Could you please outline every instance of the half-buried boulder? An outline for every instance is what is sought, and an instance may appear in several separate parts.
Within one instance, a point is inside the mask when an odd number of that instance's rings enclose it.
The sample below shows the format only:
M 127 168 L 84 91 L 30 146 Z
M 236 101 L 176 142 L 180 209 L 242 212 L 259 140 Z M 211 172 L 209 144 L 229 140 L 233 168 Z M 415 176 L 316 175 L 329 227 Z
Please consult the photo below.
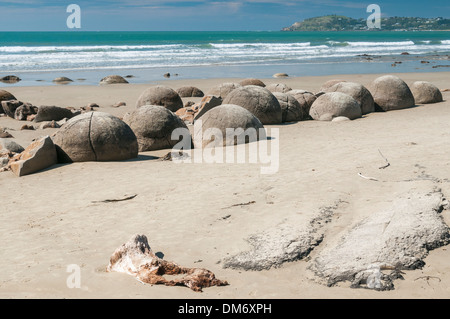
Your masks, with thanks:
M 139 108 L 127 115 L 124 119 L 125 123 L 127 123 L 136 135 L 140 153 L 141 152 L 172 148 L 177 144 L 182 141 L 183 135 L 177 135 L 176 139 L 172 140 L 172 134 L 175 130 L 180 128 L 185 129 L 185 132 L 190 133 L 185 123 L 174 113 L 162 106 L 154 105 L 147 105 Z M 193 144 L 189 140 L 188 145 Z
M 50 137 L 46 136 L 37 140 L 32 143 L 19 155 L 14 157 L 10 162 L 10 168 L 13 173 L 20 177 L 21 176 L 28 175 L 39 171 L 49 167 L 57 163 L 57 155 L 56 151 L 55 146 Z
M 346 82 L 345 80 L 337 79 L 334 79 L 327 81 L 324 83 L 322 85 L 319 90 L 319 92 L 324 92 L 328 91 L 328 89 L 337 84 L 342 82 Z
M 145 105 L 158 105 L 163 106 L 170 110 L 170 111 L 175 112 L 179 109 L 183 107 L 183 102 L 181 98 L 178 93 L 169 87 L 160 85 L 154 86 L 147 89 L 141 94 L 136 104 L 137 109 L 138 108 Z
M 390 75 L 386 75 L 377 78 L 367 87 L 374 99 L 375 105 L 377 107 L 383 111 L 397 110 L 406 108 L 411 107 L 415 105 L 415 100 L 413 95 L 410 89 L 406 83 L 401 79 L 396 76 Z
M 74 117 L 65 123 L 53 137 L 54 142 L 58 153 L 58 160 L 63 163 L 72 162 L 99 161 L 116 161 L 132 159 L 138 157 L 138 145 L 136 137 L 130 127 L 124 122 L 118 118 L 109 114 L 101 112 L 89 112 Z
M 70 109 L 54 106 L 40 106 L 39 108 L 38 106 L 37 114 L 34 120 L 35 122 L 52 121 L 59 121 L 65 118 L 71 119 L 74 115 L 73 113 Z
M 291 95 L 284 93 L 278 92 L 274 92 L 273 94 L 279 102 L 282 110 L 282 121 L 285 122 L 299 121 L 302 120 L 302 109 L 300 105 L 296 99 Z
M 443 101 L 443 97 L 441 92 L 438 87 L 433 84 L 429 82 L 423 81 L 417 81 L 412 84 L 410 88 L 414 96 L 415 102 L 422 104 L 437 103 Z
M 212 88 L 207 94 L 208 95 L 213 95 L 222 98 L 222 100 L 226 98 L 227 95 L 235 89 L 242 87 L 239 83 L 227 82 Z
M 0 90 L 0 102 L 12 100 L 16 100 L 16 98 L 9 92 L 4 90 Z M 1 113 L 5 113 L 1 105 L 0 103 L 0 112 Z
M 245 79 L 238 83 L 242 86 L 254 85 L 262 87 L 264 87 L 266 86 L 265 83 L 258 79 L 252 78 L 247 78 L 249 79 Z
M 12 118 L 15 118 L 15 113 L 16 109 L 23 105 L 23 102 L 16 100 L 5 100 L 0 102 L 2 107 L 1 107 L 4 113 L 8 116 Z
M 25 149 L 20 145 L 14 141 L 2 138 L 0 138 L 0 151 L 6 151 L 16 153 L 20 153 L 24 151 Z
M 204 95 L 203 90 L 202 92 L 199 88 L 191 86 L 183 86 L 185 87 L 181 87 L 176 91 L 180 96 L 181 97 L 203 97 Z
M 101 85 L 110 84 L 126 84 L 130 83 L 121 76 L 117 75 L 110 75 L 101 79 L 101 80 L 99 84 Z
M 223 104 L 212 109 L 204 114 L 199 121 L 201 121 L 201 130 L 195 130 L 194 144 L 197 148 L 229 146 L 234 145 L 247 143 L 261 140 L 266 138 L 264 127 L 262 123 L 250 112 L 241 106 L 228 104 Z
M 30 116 L 36 115 L 38 110 L 38 107 L 34 106 L 29 103 L 24 103 L 15 110 L 14 114 L 14 118 L 17 120 L 24 121 L 30 118 Z
M 262 124 L 278 124 L 282 123 L 282 111 L 279 103 L 276 97 L 268 90 L 259 86 L 249 85 L 250 86 L 241 87 L 234 90 L 223 100 L 223 104 L 233 104 L 241 106 L 248 110 L 260 120 Z
M 369 91 L 362 85 L 358 83 L 350 82 L 339 82 L 325 91 L 328 92 L 340 92 L 349 95 L 359 102 L 361 106 L 362 114 L 367 114 L 375 111 L 374 99 Z
M 349 118 L 351 120 L 362 117 L 361 109 L 360 105 L 355 99 L 348 95 L 340 92 L 329 92 L 331 93 L 326 93 L 317 98 L 315 102 L 312 105 L 310 111 L 310 115 L 314 120 L 329 121 L 333 120 L 336 117 L 341 117 L 341 116 Z

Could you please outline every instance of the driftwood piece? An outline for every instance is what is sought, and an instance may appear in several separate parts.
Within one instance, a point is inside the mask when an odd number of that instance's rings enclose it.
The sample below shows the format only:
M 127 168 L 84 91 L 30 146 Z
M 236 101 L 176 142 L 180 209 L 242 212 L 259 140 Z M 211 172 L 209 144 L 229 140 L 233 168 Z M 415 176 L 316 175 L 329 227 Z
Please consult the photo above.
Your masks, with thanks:
M 390 166 L 390 164 L 386 157 L 382 154 L 380 150 L 378 150 L 380 155 L 381 155 L 381 157 L 385 160 L 386 164 L 386 165 L 379 167 L 379 169 L 384 169 Z
M 118 202 L 125 201 L 133 199 L 138 195 L 136 194 L 134 194 L 129 196 L 125 195 L 125 197 L 120 199 L 108 199 L 100 201 L 92 201 L 92 203 L 105 203 Z
M 182 267 L 172 262 L 161 259 L 154 254 L 149 245 L 145 235 L 134 235 L 129 241 L 118 248 L 112 255 L 107 270 L 109 272 L 123 272 L 131 275 L 141 282 L 154 285 L 161 284 L 168 286 L 186 286 L 197 292 L 201 292 L 202 288 L 214 286 L 221 286 L 228 285 L 228 282 L 216 279 L 214 274 L 210 271 L 202 268 L 190 268 Z M 175 276 L 171 279 L 170 280 L 170 276 Z

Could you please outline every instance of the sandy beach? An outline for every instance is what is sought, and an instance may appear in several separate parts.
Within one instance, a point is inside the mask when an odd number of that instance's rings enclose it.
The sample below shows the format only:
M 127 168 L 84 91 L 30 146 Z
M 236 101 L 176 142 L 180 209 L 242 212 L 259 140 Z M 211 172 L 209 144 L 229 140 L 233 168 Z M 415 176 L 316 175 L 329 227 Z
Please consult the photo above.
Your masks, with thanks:
M 168 299 L 191 298 L 273 298 L 286 299 L 311 298 L 450 298 L 450 247 L 444 246 L 431 250 L 424 260 L 425 264 L 421 269 L 404 270 L 404 280 L 395 280 L 393 290 L 383 291 L 350 288 L 350 282 L 341 282 L 329 288 L 310 268 L 315 259 L 366 218 L 388 207 L 399 197 L 411 191 L 439 190 L 445 198 L 450 198 L 450 90 L 443 93 L 444 102 L 394 111 L 371 113 L 352 121 L 338 122 L 306 121 L 264 126 L 269 130 L 279 128 L 279 170 L 274 174 L 261 174 L 261 164 L 211 164 L 179 163 L 159 160 L 171 150 L 163 150 L 140 153 L 137 159 L 118 162 L 90 162 L 56 165 L 43 171 L 19 178 L 9 171 L 0 173 L 1 194 L 0 235 L 2 246 L 0 262 L 0 298 L 161 298 Z M 135 234 L 146 235 L 153 252 L 160 252 L 164 259 L 184 266 L 205 268 L 211 271 L 220 279 L 228 282 L 229 286 L 205 288 L 200 294 L 187 288 L 143 284 L 127 274 L 105 272 L 111 253 Z M 251 271 L 223 268 L 223 260 L 251 248 L 247 240 L 255 234 L 285 227 L 294 230 L 310 223 L 324 207 L 334 207 L 332 216 L 320 229 L 323 239 L 303 258 L 269 270 Z M 103 86 L 65 85 L 22 87 L 3 87 L 18 99 L 36 105 L 51 105 L 79 108 L 95 102 L 100 106 L 99 110 L 120 117 L 134 109 L 138 96 L 151 84 L 120 84 Z M 294 89 L 302 89 L 316 93 L 324 82 L 331 79 L 341 79 L 366 85 L 382 74 L 343 75 L 260 79 L 266 83 L 284 83 Z M 35 138 L 54 133 L 57 129 L 19 130 L 24 123 L 7 117 L 0 117 L 0 127 L 8 128 L 17 143 L 25 147 Z M 394 74 L 409 84 L 415 81 L 429 81 L 442 90 L 449 89 L 450 72 Z M 160 82 L 174 89 L 187 85 L 195 86 L 206 92 L 222 82 L 240 82 L 242 78 L 166 80 Z M 81 270 L 81 287 L 70 289 L 67 285 L 68 265 L 78 265 Z M 446 205 L 439 216 L 450 226 L 450 206 Z M 135 193 L 134 199 L 118 202 L 101 202 L 108 199 L 122 198 Z M 202 98 L 183 98 L 183 102 L 198 102 Z M 111 106 L 121 100 L 127 105 L 116 108 Z M 391 166 L 383 169 L 386 157 Z M 357 173 L 377 180 L 361 178 Z

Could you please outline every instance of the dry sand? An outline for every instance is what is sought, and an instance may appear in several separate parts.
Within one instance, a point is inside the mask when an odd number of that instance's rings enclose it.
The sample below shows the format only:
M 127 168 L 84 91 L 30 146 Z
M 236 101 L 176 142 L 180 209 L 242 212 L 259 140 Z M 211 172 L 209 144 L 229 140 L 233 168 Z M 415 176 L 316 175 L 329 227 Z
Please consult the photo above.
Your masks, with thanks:
M 441 247 L 430 252 L 422 269 L 406 271 L 405 280 L 396 280 L 394 290 L 381 292 L 370 290 L 349 288 L 349 282 L 328 287 L 320 283 L 308 267 L 310 262 L 323 248 L 365 217 L 389 205 L 397 195 L 410 189 L 439 187 L 446 198 L 450 197 L 450 92 L 443 92 L 444 102 L 384 113 L 373 113 L 353 121 L 335 123 L 311 121 L 265 127 L 280 129 L 280 165 L 277 174 L 262 175 L 258 164 L 180 164 L 156 160 L 169 150 L 141 153 L 138 159 L 124 162 L 94 162 L 59 165 L 38 173 L 20 178 L 9 172 L 0 173 L 1 194 L 0 233 L 2 245 L 0 263 L 0 298 L 317 298 L 450 298 L 450 247 Z M 219 261 L 249 248 L 245 239 L 251 235 L 283 223 L 302 223 L 321 208 L 332 205 L 337 201 L 341 201 L 330 223 L 326 225 L 324 241 L 304 260 L 287 263 L 277 269 L 254 271 L 224 269 Z M 213 271 L 218 278 L 229 282 L 230 286 L 206 288 L 201 294 L 187 288 L 143 285 L 130 276 L 118 273 L 106 273 L 105 269 L 114 250 L 136 233 L 146 235 L 154 252 L 162 252 L 165 259 L 187 267 L 201 267 Z M 119 116 L 133 109 L 138 96 L 148 85 L 69 86 L 5 88 L 20 100 L 39 105 L 50 105 L 79 107 L 94 102 L 100 105 L 100 110 Z M 294 89 L 317 91 L 323 82 L 336 78 L 367 84 L 379 75 L 372 74 L 278 79 L 263 79 L 267 83 L 286 83 Z M 35 137 L 53 133 L 55 129 L 19 131 L 23 123 L 2 117 L 0 126 L 9 128 L 16 141 L 25 146 Z M 417 80 L 431 81 L 441 89 L 450 88 L 450 72 L 397 74 L 409 84 Z M 211 80 L 176 80 L 163 82 L 175 89 L 186 84 L 197 86 L 206 92 L 216 84 L 241 79 L 215 79 Z M 81 266 L 81 289 L 68 289 L 66 282 L 68 277 L 67 266 L 73 264 Z M 138 194 L 133 200 L 114 203 L 102 203 L 97 201 L 122 197 L 128 194 Z M 392 165 L 384 170 L 378 169 L 385 164 L 379 149 Z M 443 210 L 442 217 L 450 225 L 450 210 Z M 118 101 L 126 101 L 127 107 L 111 108 Z M 377 178 L 378 182 L 360 178 L 357 173 Z M 254 204 L 232 206 L 250 202 Z

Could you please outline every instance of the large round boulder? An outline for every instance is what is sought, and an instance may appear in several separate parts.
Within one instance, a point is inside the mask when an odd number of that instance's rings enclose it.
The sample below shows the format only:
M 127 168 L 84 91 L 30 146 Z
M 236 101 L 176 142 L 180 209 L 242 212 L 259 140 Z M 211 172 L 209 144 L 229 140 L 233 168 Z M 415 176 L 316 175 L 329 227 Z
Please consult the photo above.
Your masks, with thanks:
M 146 105 L 137 109 L 124 117 L 124 121 L 128 124 L 135 134 L 138 142 L 140 152 L 150 151 L 171 148 L 183 140 L 184 137 L 176 136 L 176 139 L 172 140 L 172 135 L 173 131 L 180 128 L 185 129 L 185 132 L 189 134 L 189 146 L 191 146 L 191 139 L 189 131 L 184 122 L 175 114 L 163 106 L 153 105 Z
M 329 92 L 331 93 L 326 93 L 317 98 L 311 107 L 310 112 L 310 116 L 315 120 L 330 121 L 337 117 L 346 117 L 351 120 L 362 117 L 362 113 L 360 104 L 352 97 L 346 94 L 339 92 Z
M 166 86 L 161 85 L 157 85 L 149 88 L 144 91 L 140 96 L 136 104 L 137 109 L 138 108 L 145 105 L 158 105 L 163 106 L 170 110 L 170 111 L 175 112 L 179 109 L 183 107 L 183 102 L 181 98 L 177 92 L 171 88 Z
M 276 97 L 268 90 L 262 87 L 250 85 L 243 87 L 237 88 L 227 95 L 222 104 L 233 104 L 241 106 L 248 110 L 260 120 L 262 124 L 278 124 L 282 123 L 282 111 L 279 103 Z
M 127 84 L 129 83 L 126 79 L 121 76 L 117 75 L 110 75 L 101 79 L 99 84 L 101 85 L 108 84 Z
M 412 84 L 410 88 L 413 95 L 416 103 L 425 104 L 442 102 L 443 98 L 442 94 L 438 87 L 433 84 L 429 82 L 423 81 L 417 81 Z
M 407 84 L 403 80 L 396 76 L 390 75 L 386 75 L 377 78 L 367 87 L 374 99 L 375 104 L 376 108 L 378 106 L 381 110 L 386 111 L 402 109 L 414 106 L 415 104 L 415 100 L 413 95 Z
M 222 146 L 228 146 L 252 142 L 264 139 L 266 139 L 266 136 L 263 124 L 250 112 L 241 106 L 230 104 L 223 104 L 212 109 L 204 114 L 201 119 L 201 130 L 195 130 L 194 143 L 195 147 L 200 148 Z
M 298 121 L 302 120 L 303 112 L 301 107 L 299 103 L 294 96 L 285 93 L 279 92 L 273 92 L 273 94 L 277 99 L 280 104 L 282 111 L 282 122 L 289 122 Z
M 258 79 L 254 78 L 248 78 L 239 82 L 240 85 L 243 86 L 254 85 L 262 87 L 264 87 L 266 86 L 265 83 Z
M 99 161 L 116 161 L 132 159 L 138 157 L 138 143 L 135 135 L 129 126 L 124 122 L 118 118 L 107 113 L 99 112 L 89 112 L 74 117 L 66 122 L 52 138 L 58 153 L 58 161 L 63 163 L 72 162 Z
M 292 90 L 287 92 L 287 94 L 291 95 L 297 100 L 301 107 L 302 112 L 301 119 L 302 120 L 308 120 L 310 119 L 309 112 L 312 105 L 316 99 L 316 96 L 311 92 L 303 90 L 295 89 L 297 90 Z
M 203 97 L 204 95 L 203 91 L 196 87 L 190 86 L 184 86 L 177 89 L 176 93 L 177 92 L 180 96 L 181 97 Z
M 273 83 L 268 85 L 267 84 L 266 89 L 267 89 L 272 92 L 272 93 L 277 92 L 285 93 L 292 90 L 293 89 L 283 83 Z
M 367 114 L 375 111 L 374 99 L 369 91 L 362 85 L 358 83 L 350 82 L 339 82 L 325 91 L 328 92 L 339 92 L 344 93 L 349 95 L 359 102 L 361 106 L 362 114 Z
M 234 90 L 234 89 L 242 87 L 243 86 L 238 83 L 230 82 L 226 82 L 212 88 L 207 94 L 207 95 L 211 95 L 216 96 L 222 98 L 222 100 L 224 100 L 228 94 Z

